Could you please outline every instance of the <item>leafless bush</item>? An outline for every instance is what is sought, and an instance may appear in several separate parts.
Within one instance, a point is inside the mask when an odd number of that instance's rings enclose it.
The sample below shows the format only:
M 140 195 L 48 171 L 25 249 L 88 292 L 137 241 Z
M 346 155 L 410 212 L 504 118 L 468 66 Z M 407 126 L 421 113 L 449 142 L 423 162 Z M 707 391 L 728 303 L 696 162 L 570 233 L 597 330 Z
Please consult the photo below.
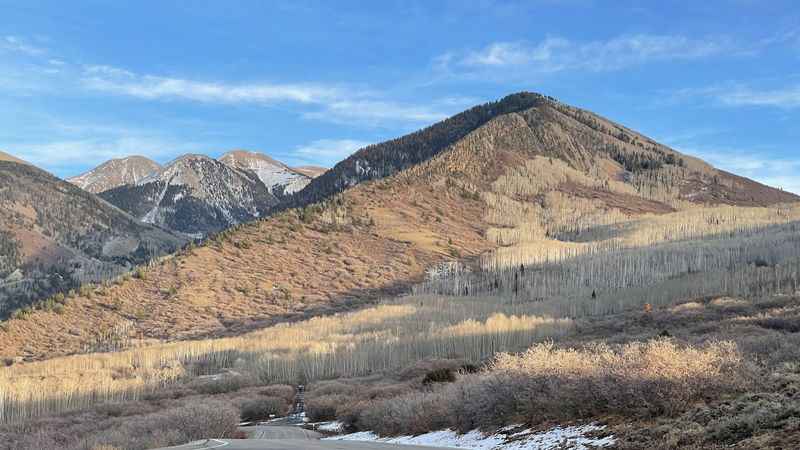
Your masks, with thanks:
M 430 392 L 418 393 L 374 403 L 361 412 L 359 425 L 383 435 L 419 433 L 451 427 L 466 431 L 478 428 L 492 430 L 513 422 L 536 424 L 551 420 L 575 420 L 609 413 L 635 417 L 676 414 L 698 399 L 711 398 L 746 387 L 748 382 L 745 365 L 736 346 L 729 342 L 710 343 L 701 348 L 681 347 L 668 340 L 656 340 L 645 343 L 635 343 L 615 348 L 604 345 L 595 345 L 579 349 L 557 349 L 551 344 L 540 344 L 518 356 L 503 354 L 497 357 L 488 373 L 463 377 L 457 382 Z
M 425 359 L 416 362 L 402 370 L 399 374 L 399 379 L 404 380 L 420 379 L 426 376 L 428 373 L 439 370 L 449 370 L 455 372 L 459 370 L 469 363 L 462 359 Z
M 456 381 L 456 376 L 455 372 L 451 369 L 447 368 L 442 368 L 431 371 L 427 373 L 422 382 L 425 386 L 433 383 L 450 383 Z
M 277 397 L 285 400 L 290 403 L 293 403 L 296 393 L 295 388 L 289 385 L 279 384 L 271 385 L 262 388 L 258 391 L 260 395 L 271 397 Z
M 331 394 L 333 395 L 322 395 L 307 399 L 305 403 L 306 413 L 309 419 L 314 422 L 333 420 L 337 418 L 337 411 L 353 399 L 353 397 L 342 395 Z
M 369 387 L 363 390 L 361 396 L 366 399 L 373 400 L 391 398 L 410 393 L 412 390 L 408 383 L 391 383 L 389 384 L 382 384 Z
M 207 438 L 220 438 L 233 437 L 237 429 L 239 421 L 239 412 L 230 404 L 218 401 L 202 401 L 198 400 L 177 408 L 169 409 L 164 412 L 147 416 L 140 422 L 132 424 L 129 428 L 121 428 L 122 439 L 111 444 L 128 447 L 130 442 L 139 442 L 144 444 L 144 448 L 151 448 L 155 446 L 174 445 Z
M 800 332 L 800 317 L 766 317 L 755 321 L 758 325 L 764 328 L 792 333 Z
M 343 423 L 345 429 L 354 430 L 365 428 L 360 422 L 362 412 L 375 402 L 404 396 L 415 392 L 414 385 L 419 383 L 421 376 L 415 376 L 413 380 L 394 382 L 391 378 L 365 379 L 353 379 L 345 383 L 337 381 L 326 381 L 312 385 L 306 395 L 306 410 L 311 420 L 316 421 L 335 419 Z M 402 373 L 414 373 L 417 365 Z
M 286 399 L 278 397 L 262 397 L 250 400 L 243 403 L 241 407 L 241 419 L 244 421 L 252 421 L 265 420 L 275 416 L 284 416 L 288 411 L 291 404 Z
M 239 411 L 229 404 L 221 401 L 198 398 L 171 406 L 160 404 L 146 405 L 142 403 L 126 405 L 118 409 L 109 405 L 73 414 L 44 418 L 21 424 L 0 427 L 0 450 L 32 450 L 53 449 L 76 450 L 113 449 L 138 450 L 177 445 L 204 438 L 223 437 L 234 437 L 239 421 Z
M 210 380 L 199 380 L 192 382 L 189 386 L 192 390 L 198 393 L 208 395 L 214 395 L 237 391 L 241 389 L 247 385 L 246 380 L 240 376 L 226 376 L 220 379 Z
M 450 408 L 453 404 L 448 392 L 438 391 L 431 393 L 416 393 L 380 402 L 371 403 L 360 415 L 358 422 L 359 426 L 366 430 L 371 430 L 381 435 L 390 435 L 408 434 L 415 435 L 451 427 L 453 423 Z
M 323 381 L 317 382 L 309 386 L 308 393 L 315 396 L 340 395 L 352 395 L 356 393 L 359 388 L 353 384 L 348 384 L 338 381 L 330 380 L 328 381 Z

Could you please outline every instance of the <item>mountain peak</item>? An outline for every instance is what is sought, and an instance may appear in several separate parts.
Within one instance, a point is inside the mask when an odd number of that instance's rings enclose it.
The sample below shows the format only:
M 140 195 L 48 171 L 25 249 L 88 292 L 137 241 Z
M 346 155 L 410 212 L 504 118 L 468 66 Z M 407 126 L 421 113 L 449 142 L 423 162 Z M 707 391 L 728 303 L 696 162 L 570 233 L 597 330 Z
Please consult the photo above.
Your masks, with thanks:
M 134 155 L 127 157 L 112 159 L 91 170 L 73 178 L 69 178 L 67 181 L 83 189 L 93 193 L 100 193 L 120 186 L 135 184 L 160 170 L 161 166 L 157 163 L 143 156 Z
M 362 148 L 314 180 L 295 197 L 294 205 L 304 205 L 316 202 L 363 181 L 385 177 L 422 162 L 426 161 L 496 117 L 523 111 L 546 104 L 558 104 L 556 100 L 541 94 L 524 91 L 509 95 L 497 101 L 478 105 L 416 132 L 388 141 Z
M 738 179 L 696 158 L 682 154 L 639 133 L 589 111 L 568 105 L 548 96 L 525 91 L 509 95 L 497 101 L 476 106 L 417 132 L 361 149 L 312 182 L 292 199 L 292 206 L 302 206 L 317 202 L 365 181 L 386 178 L 412 168 L 416 176 L 447 177 L 471 184 L 493 183 L 497 177 L 542 157 L 563 161 L 568 169 L 589 175 L 598 183 L 624 183 L 630 191 L 667 205 L 689 203 L 717 203 L 752 206 L 795 201 L 796 197 L 745 179 Z
M 280 198 L 289 195 L 302 189 L 310 182 L 312 177 L 294 169 L 262 153 L 244 150 L 233 150 L 220 157 L 219 161 L 237 169 L 253 172 L 264 184 L 272 194 Z
M 240 162 L 253 161 L 261 161 L 279 167 L 290 168 L 285 164 L 263 153 L 259 152 L 241 149 L 235 149 L 226 153 L 219 158 L 219 161 L 234 166 Z
M 231 166 L 202 154 L 185 154 L 173 160 L 164 167 L 133 185 L 127 185 L 101 193 L 104 199 L 146 222 L 195 237 L 200 237 L 262 216 L 279 202 L 253 172 Z
M 166 167 L 170 167 L 174 165 L 188 162 L 199 161 L 215 161 L 214 159 L 206 155 L 202 154 L 191 153 L 187 153 L 179 156 L 174 159 L 165 165 Z

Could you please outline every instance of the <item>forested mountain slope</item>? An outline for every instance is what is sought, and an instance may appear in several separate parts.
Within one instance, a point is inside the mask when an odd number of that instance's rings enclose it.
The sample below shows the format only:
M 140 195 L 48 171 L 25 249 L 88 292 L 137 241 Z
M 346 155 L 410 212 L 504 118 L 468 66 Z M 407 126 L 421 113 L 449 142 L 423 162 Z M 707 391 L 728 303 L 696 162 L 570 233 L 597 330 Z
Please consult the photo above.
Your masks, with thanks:
M 219 233 L 202 246 L 163 261 L 97 293 L 70 297 L 61 315 L 37 310 L 34 320 L 13 320 L 3 327 L 0 354 L 39 357 L 108 345 L 136 337 L 170 339 L 237 333 L 277 320 L 338 310 L 402 290 L 447 268 L 439 263 L 458 260 L 468 267 L 507 267 L 572 257 L 599 248 L 631 247 L 788 220 L 796 212 L 778 204 L 797 201 L 797 196 L 716 170 L 700 160 L 683 155 L 644 136 L 598 116 L 536 94 L 522 93 L 473 109 L 414 134 L 363 149 L 311 183 L 293 199 L 299 207 Z
M 37 299 L 75 287 L 84 282 L 104 280 L 156 256 L 175 251 L 186 241 L 158 228 L 140 223 L 127 214 L 96 197 L 31 165 L 18 163 L 9 158 L 0 161 L 0 317 L 4 317 L 15 308 L 20 308 Z

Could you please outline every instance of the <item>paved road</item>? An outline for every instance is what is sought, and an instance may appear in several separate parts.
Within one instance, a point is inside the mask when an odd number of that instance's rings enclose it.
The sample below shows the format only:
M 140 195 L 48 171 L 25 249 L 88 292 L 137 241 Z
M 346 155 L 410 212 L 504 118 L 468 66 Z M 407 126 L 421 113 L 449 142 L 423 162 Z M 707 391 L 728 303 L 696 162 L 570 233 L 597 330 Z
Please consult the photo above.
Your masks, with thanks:
M 298 426 L 252 426 L 250 427 L 243 427 L 239 429 L 247 434 L 249 439 L 280 439 L 285 440 L 287 439 L 298 440 L 319 439 L 323 435 L 314 431 L 308 430 Z
M 319 434 L 312 431 L 304 430 L 298 427 L 265 426 L 243 428 L 244 431 L 252 431 L 251 436 L 259 438 L 242 440 L 226 439 L 213 439 L 206 441 L 202 441 L 162 450 L 209 450 L 213 449 L 228 450 L 442 450 L 439 448 L 385 444 L 380 443 L 345 441 L 318 441 Z
M 327 441 L 292 439 L 272 439 L 270 440 L 211 440 L 206 444 L 200 443 L 177 447 L 172 447 L 168 450 L 208 450 L 212 449 L 227 450 L 443 450 L 439 448 L 385 444 L 365 442 L 341 441 Z

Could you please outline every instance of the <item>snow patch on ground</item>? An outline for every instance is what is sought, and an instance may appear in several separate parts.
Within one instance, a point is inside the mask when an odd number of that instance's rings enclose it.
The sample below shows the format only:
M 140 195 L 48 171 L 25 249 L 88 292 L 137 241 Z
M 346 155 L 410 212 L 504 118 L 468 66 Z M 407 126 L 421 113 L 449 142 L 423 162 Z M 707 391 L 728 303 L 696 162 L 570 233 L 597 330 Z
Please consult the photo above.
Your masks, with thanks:
M 579 426 L 555 427 L 542 433 L 528 429 L 516 432 L 522 427 L 514 426 L 505 428 L 492 435 L 486 435 L 477 430 L 461 435 L 451 430 L 436 431 L 417 436 L 405 436 L 389 438 L 382 438 L 371 432 L 362 432 L 328 438 L 328 440 L 342 440 L 378 442 L 403 445 L 416 445 L 434 447 L 482 450 L 538 450 L 561 449 L 587 449 L 591 447 L 608 447 L 615 444 L 614 436 L 596 437 L 590 437 L 589 434 L 605 430 L 604 426 L 592 424 Z
M 335 421 L 329 422 L 321 422 L 313 424 L 308 425 L 312 425 L 315 430 L 320 431 L 334 433 L 340 433 L 344 430 L 344 426 L 341 422 Z

